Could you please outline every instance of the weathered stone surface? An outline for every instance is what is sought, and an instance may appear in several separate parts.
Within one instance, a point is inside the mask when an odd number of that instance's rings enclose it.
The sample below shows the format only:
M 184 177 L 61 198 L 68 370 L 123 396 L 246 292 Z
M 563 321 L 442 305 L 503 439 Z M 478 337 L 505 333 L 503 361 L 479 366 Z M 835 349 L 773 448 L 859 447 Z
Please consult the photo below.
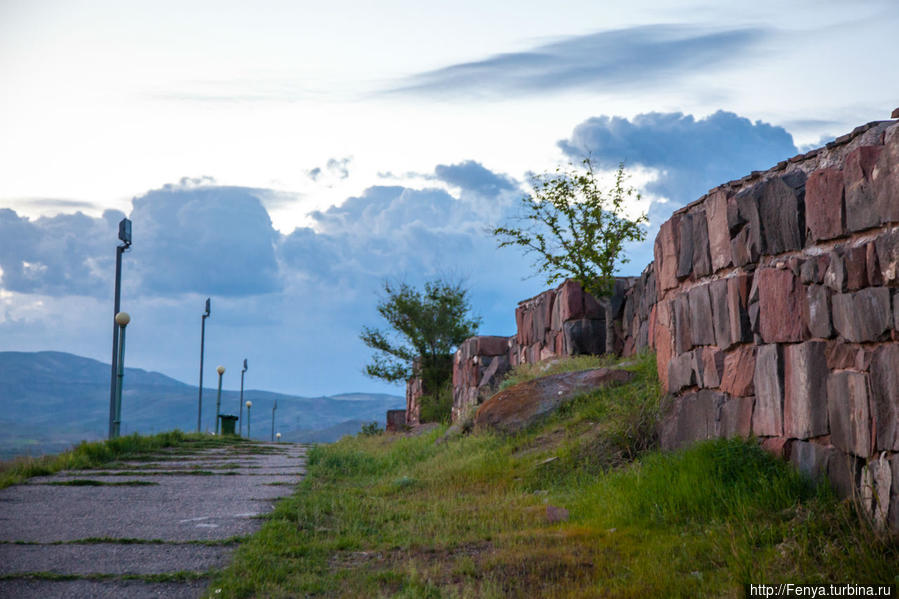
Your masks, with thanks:
M 679 294 L 673 299 L 672 304 L 674 320 L 674 350 L 676 354 L 684 353 L 692 349 L 692 339 L 689 301 L 687 294 Z
M 752 429 L 754 434 L 761 436 L 783 436 L 783 360 L 780 346 L 773 344 L 762 345 L 757 348 L 753 381 L 756 397 L 756 402 L 752 420 Z
M 744 266 L 748 264 L 757 262 L 760 254 L 757 240 L 752 236 L 750 227 L 746 226 L 737 233 L 731 240 L 731 251 L 734 264 L 738 266 Z
M 893 318 L 894 320 L 893 324 L 893 328 L 895 331 L 899 331 L 899 293 L 893 294 Z
M 815 241 L 831 239 L 842 235 L 844 231 L 843 182 L 842 172 L 836 168 L 824 168 L 814 172 L 809 176 L 806 187 L 805 203 L 806 209 L 806 220 L 811 239 Z
M 832 297 L 833 326 L 841 336 L 849 341 L 858 342 L 877 341 L 892 324 L 891 301 L 889 289 L 885 287 L 871 287 L 854 293 L 836 294 Z
M 741 345 L 727 353 L 724 359 L 720 388 L 723 391 L 733 396 L 747 396 L 754 394 L 755 354 L 756 348 L 752 345 Z
M 866 247 L 863 245 L 846 249 L 844 256 L 846 271 L 847 290 L 854 291 L 860 289 L 868 285 L 867 278 L 867 262 Z
M 677 237 L 679 216 L 675 214 L 672 218 L 662 224 L 654 242 L 654 258 L 657 274 L 657 281 L 660 298 L 665 290 L 678 286 L 677 275 L 677 262 L 679 251 Z
M 693 272 L 696 277 L 700 277 L 707 276 L 711 271 L 711 263 L 709 247 L 709 237 L 706 218 L 705 211 L 698 211 L 692 215 L 692 229 L 693 251 L 692 260 L 693 268 Z
M 863 507 L 874 522 L 875 527 L 882 530 L 886 527 L 889 506 L 892 475 L 889 462 L 884 453 L 878 457 L 871 460 L 862 467 L 861 480 L 861 501 Z
M 841 499 L 851 497 L 857 492 L 859 479 L 859 463 L 857 458 L 837 450 L 832 450 L 827 462 L 827 476 L 837 496 Z
M 715 338 L 709 290 L 707 285 L 702 285 L 693 288 L 688 293 L 689 304 L 690 308 L 691 340 L 693 345 L 698 346 L 715 344 Z
M 564 351 L 566 355 L 601 354 L 605 352 L 605 343 L 606 323 L 602 320 L 580 319 L 576 320 L 570 320 L 563 323 Z
M 708 290 L 712 313 L 712 327 L 714 334 L 715 344 L 722 349 L 728 349 L 733 343 L 730 327 L 730 316 L 728 306 L 728 284 L 727 280 L 721 279 L 711 282 L 708 286 Z
M 678 228 L 679 242 L 679 250 L 677 262 L 677 277 L 681 279 L 688 276 L 693 271 L 693 253 L 694 249 L 693 226 L 693 215 L 689 214 L 683 214 L 680 219 Z
M 727 299 L 728 309 L 729 327 L 731 334 L 730 341 L 726 345 L 748 342 L 752 337 L 752 332 L 750 324 L 748 309 L 748 296 L 751 280 L 751 276 L 744 274 L 739 274 L 727 279 L 728 293 Z M 722 341 L 718 339 L 719 346 L 723 347 Z
M 661 301 L 654 306 L 650 316 L 650 325 L 653 348 L 656 352 L 657 372 L 663 392 L 668 392 L 670 387 L 667 377 L 668 369 L 668 364 L 672 356 L 673 348 L 673 336 L 672 309 L 670 301 Z
M 764 450 L 781 459 L 789 459 L 793 440 L 785 437 L 770 437 L 762 439 L 761 446 Z
M 699 354 L 697 360 L 699 368 L 699 375 L 697 379 L 699 386 L 706 388 L 716 388 L 720 386 L 723 368 L 724 358 L 724 352 L 714 348 L 707 347 L 696 350 Z
M 827 408 L 832 444 L 844 452 L 863 457 L 869 457 L 872 451 L 871 434 L 871 422 L 868 404 L 868 395 L 867 376 L 861 373 L 846 371 L 831 373 L 827 380 Z
M 880 234 L 874 241 L 882 278 L 885 284 L 895 282 L 899 277 L 899 229 L 893 229 Z
M 751 262 L 756 262 L 760 254 L 766 251 L 763 244 L 761 219 L 759 213 L 759 205 L 763 192 L 763 184 L 759 183 L 741 191 L 736 196 L 736 200 L 738 215 L 738 220 L 744 223 L 743 229 L 747 251 Z
M 697 375 L 699 371 L 696 355 L 694 351 L 690 351 L 673 357 L 668 361 L 668 392 L 676 393 L 684 388 L 696 385 L 698 381 Z
M 800 270 L 800 279 L 803 284 L 818 283 L 822 280 L 818 272 L 818 261 L 814 259 L 804 261 Z
M 727 397 L 719 392 L 708 390 L 702 390 L 695 393 L 690 393 L 675 399 L 673 407 L 663 420 L 661 425 L 660 440 L 663 449 L 674 449 L 683 447 L 693 442 L 718 437 L 719 433 L 719 425 L 720 409 Z
M 558 295 L 557 300 L 559 303 L 559 317 L 562 322 L 570 320 L 585 318 L 584 300 L 585 293 L 581 285 L 573 281 L 568 280 L 564 282 L 558 290 Z
M 706 209 L 705 214 L 708 233 L 711 264 L 713 272 L 730 265 L 732 260 L 727 211 L 728 198 L 726 192 L 720 190 L 710 194 L 705 202 Z
M 490 356 L 497 356 L 507 354 L 509 349 L 509 338 L 500 336 L 480 336 L 475 337 L 477 345 L 476 351 L 477 355 Z
M 899 222 L 899 175 L 899 135 L 892 134 L 886 142 L 872 170 L 871 177 L 871 183 L 877 212 L 881 223 L 892 223 Z M 897 130 L 894 126 L 893 131 Z
M 806 300 L 802 305 L 802 316 L 803 324 L 808 330 L 811 336 L 819 338 L 829 338 L 832 334 L 830 302 L 831 291 L 826 287 L 818 285 L 811 285 L 806 288 Z
M 719 428 L 718 435 L 723 438 L 740 437 L 745 438 L 750 436 L 751 432 L 751 422 L 755 397 L 731 397 L 726 400 L 721 407 Z
M 832 452 L 829 449 L 818 444 L 804 441 L 797 441 L 793 443 L 790 454 L 790 462 L 794 464 L 797 469 L 811 478 L 816 479 L 826 475 L 828 458 Z
M 786 346 L 784 350 L 784 411 L 783 415 L 784 435 L 792 438 L 805 439 L 827 434 L 828 430 L 826 390 L 826 382 L 828 371 L 825 356 L 825 342 L 810 341 L 803 343 Z
M 804 191 L 790 185 L 781 177 L 776 177 L 765 182 L 759 205 L 759 211 L 764 237 L 763 251 L 768 254 L 774 255 L 801 248 L 804 244 L 805 228 L 803 204 Z
M 845 266 L 842 257 L 835 252 L 829 252 L 827 256 L 828 264 L 825 271 L 823 283 L 828 287 L 839 293 L 845 292 L 847 280 Z
M 881 450 L 899 451 L 899 343 L 890 343 L 879 347 L 874 351 L 870 367 L 871 393 L 871 407 L 876 427 L 876 449 Z
M 847 343 L 842 340 L 839 339 L 827 342 L 826 357 L 827 365 L 830 370 L 851 369 L 855 368 L 857 361 L 857 353 L 861 350 L 859 345 Z
M 602 387 L 629 382 L 634 376 L 629 371 L 601 368 L 591 370 L 564 373 L 535 379 L 507 388 L 492 396 L 479 407 L 475 415 L 475 428 L 488 428 L 510 433 L 521 430 L 534 423 L 541 417 L 553 411 L 577 395 Z
M 874 196 L 871 181 L 871 177 L 874 166 L 882 150 L 882 146 L 861 146 L 852 151 L 845 157 L 843 171 L 847 229 L 851 231 L 858 231 L 875 226 L 880 225 L 880 217 L 874 203 Z
M 866 272 L 868 284 L 874 286 L 878 286 L 883 285 L 883 279 L 876 251 L 876 244 L 873 242 L 869 242 L 865 244 L 866 256 Z
M 805 294 L 802 286 L 791 271 L 765 268 L 755 273 L 758 280 L 760 319 L 759 331 L 765 343 L 800 341 L 803 337 L 803 328 L 802 321 L 799 317 Z

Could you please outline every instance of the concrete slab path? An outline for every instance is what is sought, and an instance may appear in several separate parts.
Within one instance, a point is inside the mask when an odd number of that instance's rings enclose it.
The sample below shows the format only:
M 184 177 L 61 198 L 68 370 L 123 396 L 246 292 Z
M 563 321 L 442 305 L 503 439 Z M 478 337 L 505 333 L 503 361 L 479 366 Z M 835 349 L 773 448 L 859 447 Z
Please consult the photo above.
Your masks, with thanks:
M 198 597 L 204 593 L 213 572 L 226 566 L 241 539 L 257 531 L 277 499 L 290 495 L 305 473 L 305 447 L 293 444 L 251 443 L 197 451 L 191 454 L 161 452 L 149 460 L 123 462 L 95 470 L 61 472 L 51 476 L 37 477 L 0 491 L 0 597 L 31 598 L 61 598 L 126 597 L 130 599 Z

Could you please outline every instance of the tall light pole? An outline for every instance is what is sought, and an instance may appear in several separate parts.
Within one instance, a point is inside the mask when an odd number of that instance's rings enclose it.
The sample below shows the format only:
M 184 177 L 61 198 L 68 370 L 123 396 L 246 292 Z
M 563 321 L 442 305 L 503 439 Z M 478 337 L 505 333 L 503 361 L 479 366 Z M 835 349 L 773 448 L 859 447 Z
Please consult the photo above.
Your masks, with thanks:
M 216 406 L 216 421 L 215 434 L 219 436 L 220 410 L 221 399 L 222 385 L 222 381 L 223 375 L 226 369 L 223 365 L 219 365 L 216 370 L 218 374 L 218 386 Z
M 119 328 L 118 343 L 117 369 L 113 427 L 112 438 L 117 438 L 120 434 L 123 382 L 124 372 L 125 332 L 127 326 L 130 322 L 130 315 L 125 312 L 119 312 L 114 319 Z
M 242 434 L 242 416 L 243 406 L 244 376 L 246 371 L 248 370 L 247 360 L 246 357 L 243 361 L 243 367 L 241 373 L 241 381 L 239 403 L 239 412 L 238 423 L 239 427 L 238 434 L 240 437 Z
M 271 435 L 271 439 L 272 443 L 274 441 L 275 417 L 275 412 L 277 408 L 277 401 L 275 398 L 272 410 L 272 422 Z
M 251 421 L 250 414 L 250 409 L 252 406 L 252 402 L 248 400 L 245 403 L 247 410 L 247 437 L 249 440 L 250 436 L 250 425 Z
M 125 217 L 119 223 L 118 239 L 123 243 L 116 248 L 116 264 L 114 298 L 114 315 L 110 389 L 110 406 L 108 428 L 108 438 L 113 438 L 115 422 L 115 397 L 117 370 L 119 325 L 115 322 L 115 316 L 120 313 L 121 284 L 122 254 L 131 247 L 131 221 Z
M 205 311 L 202 316 L 201 325 L 201 344 L 200 365 L 199 386 L 198 409 L 197 433 L 201 432 L 202 403 L 203 385 L 203 370 L 204 354 L 205 332 L 205 320 L 210 316 L 211 306 L 210 298 L 207 298 L 205 304 Z

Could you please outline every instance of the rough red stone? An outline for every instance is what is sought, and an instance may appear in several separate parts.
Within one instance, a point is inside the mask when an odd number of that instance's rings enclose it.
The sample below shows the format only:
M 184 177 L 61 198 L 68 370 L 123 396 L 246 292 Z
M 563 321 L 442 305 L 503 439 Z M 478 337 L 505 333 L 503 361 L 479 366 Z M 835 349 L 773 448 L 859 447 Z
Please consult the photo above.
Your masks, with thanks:
M 748 396 L 754 394 L 755 346 L 746 344 L 739 346 L 725 355 L 721 380 L 720 389 L 733 396 Z
M 691 351 L 672 357 L 668 363 L 668 391 L 675 394 L 684 388 L 693 386 L 698 384 L 700 370 L 695 351 Z
M 560 320 L 563 322 L 570 320 L 584 318 L 585 314 L 584 297 L 585 293 L 581 285 L 574 281 L 568 280 L 561 285 L 558 291 L 558 301 L 560 302 L 559 313 Z
M 802 319 L 798 317 L 801 313 L 802 305 L 805 299 L 804 288 L 790 271 L 766 268 L 759 270 L 756 274 L 758 281 L 760 317 L 759 331 L 765 343 L 800 341 L 803 337 Z
M 844 231 L 843 186 L 843 174 L 838 168 L 824 168 L 814 172 L 809 176 L 806 186 L 805 202 L 806 210 L 806 221 L 812 240 L 826 240 L 841 236 Z
M 871 174 L 871 185 L 875 202 L 876 210 L 880 218 L 881 223 L 892 223 L 899 222 L 899 201 L 897 201 L 897 193 L 899 193 L 899 135 L 895 135 L 896 127 L 892 129 L 893 135 L 887 135 L 885 143 Z
M 899 343 L 890 343 L 879 347 L 874 351 L 870 367 L 871 395 L 871 407 L 875 422 L 876 432 L 876 446 L 878 450 L 899 450 Z
M 480 336 L 475 337 L 477 345 L 477 355 L 488 356 L 495 356 L 507 354 L 509 349 L 509 340 L 507 337 L 495 336 Z
M 758 346 L 756 356 L 753 381 L 756 397 L 756 403 L 753 415 L 752 424 L 753 433 L 759 436 L 783 436 L 783 360 L 780 346 L 773 344 Z
M 711 264 L 713 272 L 730 265 L 732 261 L 729 228 L 727 214 L 728 197 L 725 191 L 720 190 L 710 194 L 705 201 L 705 214 L 708 233 Z
M 789 345 L 784 348 L 784 403 L 783 412 L 784 435 L 791 438 L 804 439 L 828 434 L 827 417 L 826 382 L 828 372 L 825 355 L 825 342 L 810 341 L 804 343 Z
M 751 230 L 749 226 L 746 226 L 737 233 L 731 240 L 731 252 L 734 264 L 738 266 L 744 266 L 748 264 L 757 262 L 760 254 L 756 241 L 751 235 Z
M 823 338 L 829 338 L 832 334 L 830 303 L 830 296 L 832 292 L 826 287 L 819 285 L 811 285 L 806 288 L 806 300 L 802 305 L 802 317 L 803 323 L 812 337 Z
M 692 266 L 693 273 L 696 278 L 706 276 L 711 273 L 711 263 L 709 247 L 709 238 L 705 211 L 699 211 L 692 214 L 691 222 L 692 230 L 692 241 L 693 245 Z
M 702 285 L 692 288 L 687 294 L 690 306 L 691 340 L 694 346 L 715 345 L 715 337 L 711 305 L 708 285 Z
M 724 438 L 739 437 L 745 438 L 750 436 L 751 432 L 751 424 L 754 402 L 754 397 L 731 397 L 726 400 L 721 407 L 720 416 L 720 421 L 719 436 Z
M 867 376 L 861 373 L 846 371 L 832 373 L 827 380 L 827 410 L 832 444 L 845 452 L 862 457 L 869 457 L 872 451 L 871 422 L 868 404 Z
M 844 260 L 845 260 L 847 283 L 847 290 L 854 291 L 868 286 L 867 277 L 867 253 L 866 248 L 863 244 L 862 246 L 853 247 L 846 250 Z
M 751 262 L 757 262 L 758 256 L 766 251 L 763 245 L 762 228 L 759 211 L 759 206 L 764 190 L 764 184 L 758 183 L 750 187 L 742 190 L 737 194 L 736 199 L 738 214 L 738 220 L 745 224 L 741 233 L 745 233 L 746 250 Z M 736 252 L 734 256 L 736 261 Z
M 677 273 L 677 260 L 679 249 L 677 236 L 679 216 L 675 214 L 672 218 L 662 224 L 654 242 L 654 254 L 659 292 L 659 297 L 662 297 L 664 291 L 678 286 Z
M 859 345 L 855 344 L 846 343 L 842 340 L 839 339 L 827 342 L 826 357 L 828 369 L 833 370 L 850 369 L 854 368 L 857 362 L 857 354 L 861 349 Z
M 766 451 L 781 459 L 789 459 L 791 451 L 792 441 L 791 439 L 784 437 L 770 437 L 762 440 L 761 446 Z
M 748 304 L 748 297 L 751 280 L 750 275 L 740 274 L 727 278 L 728 292 L 727 300 L 728 310 L 729 326 L 731 337 L 728 345 L 750 341 L 752 335 L 747 308 Z
M 874 241 L 882 278 L 885 285 L 899 280 L 899 229 L 894 229 L 880 234 Z
M 874 242 L 865 243 L 866 257 L 866 274 L 869 285 L 876 286 L 883 285 L 883 279 L 876 251 L 876 245 Z
M 823 284 L 837 292 L 842 294 L 846 289 L 847 279 L 845 265 L 842 257 L 835 252 L 831 251 L 827 255 L 828 264 L 824 273 Z
M 676 449 L 697 441 L 719 437 L 720 410 L 726 399 L 725 395 L 719 392 L 708 390 L 701 390 L 675 399 L 671 409 L 662 421 L 660 435 L 660 443 L 663 449 Z
M 653 309 L 651 315 L 653 347 L 656 353 L 657 371 L 663 392 L 668 392 L 669 386 L 667 377 L 668 365 L 673 353 L 673 346 L 671 304 L 667 301 L 660 301 Z
M 598 388 L 625 383 L 633 379 L 633 373 L 626 371 L 601 368 L 591 370 L 563 373 L 535 379 L 509 387 L 492 396 L 479 407 L 475 415 L 475 427 L 492 429 L 512 433 L 523 429 L 578 395 Z
M 882 150 L 883 146 L 861 146 L 848 153 L 844 160 L 843 174 L 844 178 L 846 217 L 846 223 L 849 231 L 858 231 L 879 225 L 881 220 L 875 205 L 871 179 L 872 172 Z
M 678 294 L 672 302 L 674 321 L 674 330 L 675 334 L 674 345 L 674 351 L 678 354 L 684 353 L 692 349 L 692 338 L 689 301 L 687 294 Z
M 833 322 L 834 327 L 841 336 L 849 341 L 856 342 L 877 341 L 892 324 L 891 301 L 889 289 L 885 287 L 871 287 L 854 293 L 835 294 L 832 299 Z
M 678 229 L 679 249 L 678 258 L 677 277 L 680 279 L 687 277 L 692 272 L 693 268 L 694 234 L 693 221 L 695 217 L 691 214 L 683 214 L 680 219 Z
M 711 304 L 712 316 L 712 321 L 715 344 L 722 349 L 726 349 L 734 344 L 730 328 L 730 316 L 728 306 L 728 281 L 724 279 L 720 279 L 709 283 L 708 290 Z
M 763 189 L 759 205 L 759 212 L 764 239 L 763 248 L 764 253 L 774 255 L 801 248 L 804 244 L 805 224 L 802 218 L 802 194 L 786 181 L 785 177 L 775 177 L 763 183 Z M 801 174 L 801 171 L 797 171 L 792 175 Z
M 715 388 L 719 387 L 723 370 L 724 352 L 714 348 L 707 348 L 696 350 L 699 354 L 698 364 L 700 368 L 700 372 L 697 381 L 700 386 L 706 388 Z

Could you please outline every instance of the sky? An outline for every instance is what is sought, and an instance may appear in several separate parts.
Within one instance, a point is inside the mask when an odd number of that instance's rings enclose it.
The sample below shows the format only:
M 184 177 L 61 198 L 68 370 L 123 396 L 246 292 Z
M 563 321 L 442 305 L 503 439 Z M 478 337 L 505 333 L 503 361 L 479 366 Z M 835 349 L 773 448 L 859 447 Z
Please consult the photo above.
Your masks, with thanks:
M 589 156 L 605 172 L 623 162 L 643 197 L 627 207 L 630 215 L 649 214 L 647 242 L 629 245 L 620 274 L 638 274 L 651 259 L 653 234 L 670 213 L 718 185 L 828 141 L 867 121 L 887 119 L 899 102 L 897 15 L 892 1 L 845 2 L 819 1 L 731 3 L 674 1 L 460 2 L 154 2 L 0 0 L 0 351 L 59 350 L 109 361 L 117 222 L 126 216 L 133 221 L 133 248 L 124 255 L 122 307 L 131 314 L 126 362 L 194 383 L 199 375 L 199 328 L 205 297 L 212 297 L 212 315 L 207 323 L 205 380 L 214 380 L 215 365 L 226 365 L 225 388 L 237 388 L 241 361 L 248 358 L 247 386 L 301 395 L 364 391 L 402 393 L 404 389 L 362 375 L 370 352 L 358 338 L 363 326 L 382 326 L 376 311 L 385 279 L 419 285 L 438 276 L 463 281 L 484 334 L 514 334 L 514 305 L 546 288 L 545 279 L 534 275 L 533 260 L 512 248 L 498 249 L 488 230 L 513 218 L 531 177 Z

